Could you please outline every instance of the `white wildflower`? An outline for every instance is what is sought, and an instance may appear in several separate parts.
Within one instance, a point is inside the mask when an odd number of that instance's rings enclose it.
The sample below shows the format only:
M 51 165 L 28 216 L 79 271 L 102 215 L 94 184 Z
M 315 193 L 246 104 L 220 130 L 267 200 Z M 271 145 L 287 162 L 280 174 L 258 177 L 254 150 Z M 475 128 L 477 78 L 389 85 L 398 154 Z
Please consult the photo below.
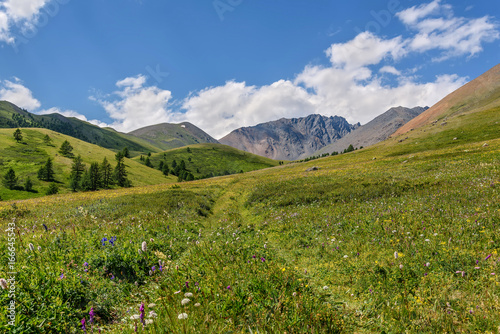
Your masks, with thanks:
M 188 318 L 188 314 L 186 313 L 182 313 L 178 315 L 178 318 L 179 320 L 186 319 Z
M 188 304 L 191 300 L 187 298 L 184 298 L 181 302 L 182 305 L 184 306 Z
M 199 303 L 194 304 L 195 307 L 198 307 L 202 305 Z
M 2 288 L 3 289 L 7 289 L 7 282 L 6 280 L 2 278 L 1 280 L 0 278 L 0 285 Z
M 143 241 L 142 244 L 141 248 L 143 252 L 146 252 L 147 250 L 147 245 L 146 241 Z
M 34 245 L 31 243 L 29 243 L 29 247 L 31 251 L 34 251 L 35 249 Z
M 399 256 L 397 251 L 395 251 L 394 254 L 394 258 L 397 259 L 398 257 Z
M 187 292 L 183 295 L 187 298 L 192 298 L 193 296 L 193 294 L 189 292 Z

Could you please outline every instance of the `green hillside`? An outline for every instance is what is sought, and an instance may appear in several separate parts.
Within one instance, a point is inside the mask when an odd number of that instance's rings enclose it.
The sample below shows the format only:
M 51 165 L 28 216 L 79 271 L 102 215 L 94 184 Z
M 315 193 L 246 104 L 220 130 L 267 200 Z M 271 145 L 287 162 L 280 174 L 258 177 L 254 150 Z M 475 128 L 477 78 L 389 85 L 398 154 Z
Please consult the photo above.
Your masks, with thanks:
M 160 149 L 141 139 L 134 136 L 119 133 L 114 130 L 99 127 L 72 117 L 66 117 L 60 114 L 40 115 L 33 114 L 21 109 L 14 105 L 6 101 L 0 101 L 0 128 L 9 128 L 28 127 L 45 128 L 70 136 L 74 137 L 86 142 L 98 145 L 102 147 L 117 151 L 127 146 L 132 155 L 149 152 L 158 152 Z
M 73 146 L 74 156 L 81 155 L 84 163 L 88 165 L 92 162 L 101 163 L 105 156 L 111 165 L 115 167 L 115 152 L 47 129 L 29 128 L 21 128 L 23 139 L 20 144 L 15 141 L 13 135 L 14 129 L 0 129 L 0 173 L 2 177 L 11 166 L 19 178 L 19 184 L 22 185 L 28 176 L 33 181 L 36 192 L 29 192 L 17 190 L 10 190 L 0 185 L 0 197 L 4 200 L 37 197 L 44 195 L 49 183 L 37 179 L 37 170 L 46 162 L 48 157 L 54 158 L 54 164 L 55 178 L 58 183 L 61 192 L 68 192 L 69 177 L 72 159 L 61 156 L 58 151 L 62 143 L 66 140 Z M 148 168 L 130 159 L 126 159 L 126 165 L 128 166 L 129 178 L 134 186 L 138 186 L 172 182 L 177 179 L 172 177 L 166 178 L 158 171 L 152 171 Z M 48 145 L 44 140 L 46 134 L 52 139 L 52 144 Z
M 242 172 L 246 172 L 269 167 L 276 166 L 280 163 L 274 160 L 259 156 L 246 152 L 238 150 L 229 146 L 218 144 L 197 144 L 175 149 L 160 153 L 153 154 L 149 157 L 150 161 L 155 168 L 159 167 L 161 161 L 167 164 L 171 170 L 174 159 L 178 165 L 182 160 L 185 162 L 187 170 L 191 172 L 195 178 L 205 178 L 209 177 L 233 174 Z M 135 157 L 134 160 L 144 164 L 140 157 Z
M 135 136 L 159 148 L 163 151 L 194 144 L 209 143 L 218 143 L 216 140 L 199 128 L 188 122 L 178 123 L 180 124 L 163 123 L 149 126 L 132 131 L 128 135 Z

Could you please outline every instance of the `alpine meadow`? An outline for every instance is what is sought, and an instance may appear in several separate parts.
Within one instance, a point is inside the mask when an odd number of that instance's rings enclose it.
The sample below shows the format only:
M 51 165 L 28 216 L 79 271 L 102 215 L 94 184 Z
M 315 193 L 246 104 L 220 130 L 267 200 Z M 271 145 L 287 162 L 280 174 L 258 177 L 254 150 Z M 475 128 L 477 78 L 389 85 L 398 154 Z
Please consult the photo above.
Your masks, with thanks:
M 500 65 L 498 59 L 500 29 L 498 4 L 444 0 L 371 2 L 363 0 L 342 3 L 331 1 L 124 1 L 118 6 L 113 1 L 0 0 L 0 159 L 0 333 L 23 334 L 169 334 L 444 333 L 500 333 Z

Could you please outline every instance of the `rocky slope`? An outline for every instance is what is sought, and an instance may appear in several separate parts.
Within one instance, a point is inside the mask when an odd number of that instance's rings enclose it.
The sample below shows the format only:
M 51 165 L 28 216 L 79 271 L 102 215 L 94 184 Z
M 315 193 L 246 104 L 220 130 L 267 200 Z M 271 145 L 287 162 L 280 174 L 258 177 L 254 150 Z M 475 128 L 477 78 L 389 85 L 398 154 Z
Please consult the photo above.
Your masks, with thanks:
M 360 126 L 359 123 L 354 125 L 348 123 L 344 118 L 338 116 L 330 117 L 315 114 L 302 118 L 285 119 L 259 124 L 255 126 L 239 128 L 219 140 L 220 143 L 234 147 L 238 149 L 277 160 L 295 160 L 304 158 L 309 156 L 320 149 L 343 137 Z
M 320 155 L 326 153 L 341 152 L 351 144 L 355 148 L 366 147 L 385 140 L 402 126 L 408 122 L 421 114 L 429 108 L 427 107 L 424 108 L 420 107 L 411 108 L 400 107 L 396 107 L 390 109 L 383 114 L 377 117 L 368 123 L 351 132 L 342 138 L 316 152 L 314 155 Z

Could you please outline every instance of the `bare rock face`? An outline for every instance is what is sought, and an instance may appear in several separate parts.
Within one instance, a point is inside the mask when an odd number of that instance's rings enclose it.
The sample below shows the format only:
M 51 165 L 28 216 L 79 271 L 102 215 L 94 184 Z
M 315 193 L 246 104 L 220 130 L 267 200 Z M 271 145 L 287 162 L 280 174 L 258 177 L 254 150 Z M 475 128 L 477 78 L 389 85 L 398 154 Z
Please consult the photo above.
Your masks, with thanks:
M 295 160 L 304 158 L 344 136 L 357 128 L 360 124 L 351 125 L 343 118 L 338 116 L 330 117 L 315 114 L 302 118 L 287 119 L 283 118 L 279 120 L 260 124 L 250 127 L 239 128 L 219 140 L 220 143 L 234 147 L 238 149 L 277 160 Z
M 368 123 L 359 127 L 342 138 L 329 145 L 322 148 L 313 155 L 320 155 L 326 153 L 341 152 L 351 144 L 355 148 L 366 147 L 377 143 L 386 139 L 402 126 L 419 115 L 426 111 L 429 107 L 416 107 L 414 108 L 396 107 L 390 109 L 381 115 L 380 115 Z

